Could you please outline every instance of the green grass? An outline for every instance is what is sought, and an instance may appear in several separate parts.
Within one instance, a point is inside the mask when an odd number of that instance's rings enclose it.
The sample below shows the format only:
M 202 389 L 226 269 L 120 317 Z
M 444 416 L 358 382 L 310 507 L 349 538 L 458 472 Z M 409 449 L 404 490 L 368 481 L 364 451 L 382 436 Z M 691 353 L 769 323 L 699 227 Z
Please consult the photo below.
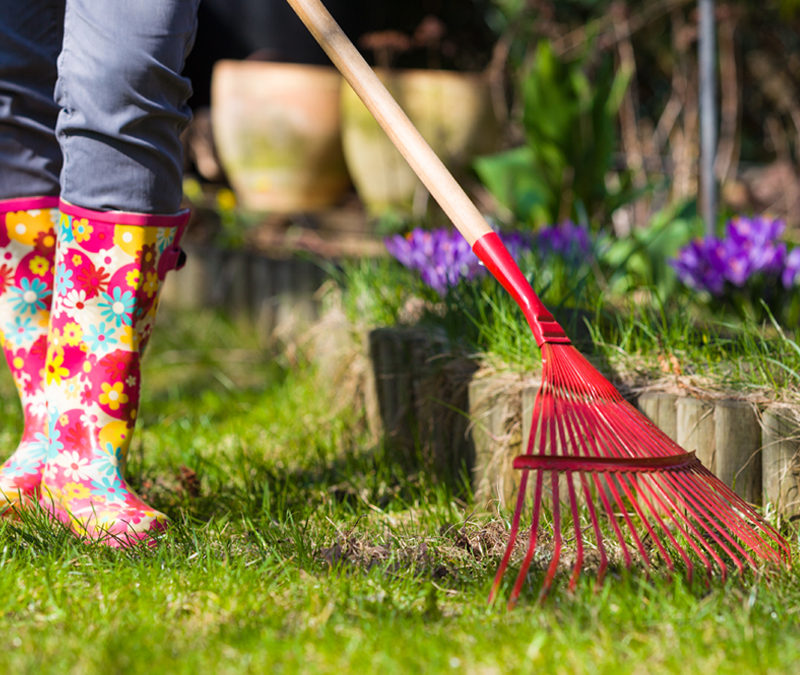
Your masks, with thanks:
M 384 672 L 599 672 L 793 672 L 800 657 L 800 574 L 794 569 L 768 578 L 752 576 L 709 585 L 616 572 L 596 594 L 588 573 L 573 596 L 560 584 L 542 605 L 534 602 L 541 571 L 535 573 L 516 611 L 485 605 L 504 541 L 502 521 L 474 511 L 467 498 L 454 496 L 445 483 L 397 464 L 383 448 L 369 443 L 356 412 L 341 404 L 304 366 L 266 357 L 249 332 L 212 315 L 163 315 L 146 363 L 145 398 L 129 471 L 136 487 L 173 519 L 173 528 L 156 549 L 119 552 L 78 542 L 34 513 L 21 523 L 0 523 L 0 617 L 3 641 L 0 663 L 3 672 Z M 10 377 L 0 379 L 0 443 L 10 447 L 20 430 Z
M 668 309 L 644 301 L 618 312 L 598 311 L 591 329 L 593 352 L 607 364 L 607 369 L 630 373 L 637 371 L 639 379 L 681 375 L 694 378 L 694 386 L 726 390 L 742 396 L 755 391 L 771 398 L 797 398 L 800 391 L 800 335 L 796 327 L 783 328 L 773 319 L 761 322 L 750 319 L 735 321 L 694 317 L 690 304 L 675 301 Z
M 797 326 L 782 326 L 767 312 L 767 320 L 716 315 L 701 309 L 687 294 L 676 294 L 664 305 L 658 301 L 656 292 L 640 289 L 621 296 L 600 287 L 589 271 L 582 269 L 572 272 L 556 259 L 545 264 L 529 256 L 521 260 L 522 269 L 531 276 L 538 293 L 580 350 L 588 355 L 606 375 L 621 383 L 636 385 L 666 377 L 687 376 L 693 387 L 721 390 L 737 395 L 800 399 L 800 333 Z M 528 372 L 538 370 L 542 359 L 519 307 L 494 279 L 488 278 L 462 283 L 442 298 L 423 284 L 417 275 L 389 259 L 364 261 L 346 266 L 341 276 L 345 312 L 355 325 L 369 326 L 413 323 L 447 336 L 454 350 L 474 354 L 484 361 Z

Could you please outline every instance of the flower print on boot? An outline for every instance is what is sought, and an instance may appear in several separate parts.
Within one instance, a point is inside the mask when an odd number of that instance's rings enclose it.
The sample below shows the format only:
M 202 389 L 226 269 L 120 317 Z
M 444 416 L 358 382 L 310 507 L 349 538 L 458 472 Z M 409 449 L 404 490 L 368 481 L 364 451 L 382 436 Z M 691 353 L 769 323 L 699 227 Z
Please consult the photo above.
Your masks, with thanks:
M 143 502 L 126 484 L 122 474 L 137 416 L 140 393 L 140 360 L 155 321 L 160 286 L 168 270 L 176 268 L 181 254 L 177 244 L 189 213 L 167 216 L 88 211 L 62 202 L 55 262 L 55 281 L 45 373 L 48 408 L 48 456 L 43 477 L 40 502 L 51 514 L 80 535 L 119 547 L 150 539 L 166 526 L 166 516 Z
M 0 467 L 0 513 L 9 513 L 14 505 L 24 505 L 34 499 L 39 487 L 47 450 L 47 421 L 44 388 L 44 373 L 47 348 L 47 335 L 53 284 L 53 266 L 56 238 L 55 229 L 58 223 L 58 198 L 53 196 L 0 201 L 0 341 L 22 404 L 24 427 L 21 440 L 15 451 Z

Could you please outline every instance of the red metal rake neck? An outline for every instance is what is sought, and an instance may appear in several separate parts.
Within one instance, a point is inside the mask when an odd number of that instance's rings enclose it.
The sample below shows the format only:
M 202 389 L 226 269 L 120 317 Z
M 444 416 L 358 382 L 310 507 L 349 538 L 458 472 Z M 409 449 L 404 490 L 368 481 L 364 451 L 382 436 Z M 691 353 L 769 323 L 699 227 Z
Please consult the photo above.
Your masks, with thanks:
M 545 343 L 554 343 L 569 344 L 570 341 L 563 329 L 556 321 L 535 293 L 497 234 L 492 232 L 484 235 L 474 242 L 473 251 L 492 274 L 512 296 L 522 310 L 529 324 L 537 343 L 540 347 Z

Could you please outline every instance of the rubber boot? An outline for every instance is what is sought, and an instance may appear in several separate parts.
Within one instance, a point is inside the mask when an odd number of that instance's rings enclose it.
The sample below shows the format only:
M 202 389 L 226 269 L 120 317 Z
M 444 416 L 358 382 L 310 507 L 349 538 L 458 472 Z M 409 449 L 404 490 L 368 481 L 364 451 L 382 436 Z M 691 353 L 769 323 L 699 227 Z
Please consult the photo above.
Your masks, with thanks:
M 0 201 L 0 341 L 22 403 L 24 422 L 22 438 L 16 450 L 0 467 L 0 513 L 13 513 L 12 507 L 35 500 L 40 483 L 47 450 L 47 421 L 44 388 L 44 372 L 47 347 L 47 335 L 53 284 L 53 264 L 56 240 L 55 229 L 58 219 L 58 197 L 37 197 Z
M 156 318 L 159 290 L 167 272 L 177 267 L 182 254 L 177 244 L 188 217 L 188 212 L 170 216 L 88 211 L 63 202 L 57 235 L 55 283 L 48 340 L 45 389 L 48 403 L 48 456 L 43 476 L 40 503 L 56 518 L 71 527 L 76 534 L 120 548 L 149 538 L 166 527 L 166 516 L 145 504 L 128 486 L 122 475 L 138 411 L 140 388 L 140 361 Z

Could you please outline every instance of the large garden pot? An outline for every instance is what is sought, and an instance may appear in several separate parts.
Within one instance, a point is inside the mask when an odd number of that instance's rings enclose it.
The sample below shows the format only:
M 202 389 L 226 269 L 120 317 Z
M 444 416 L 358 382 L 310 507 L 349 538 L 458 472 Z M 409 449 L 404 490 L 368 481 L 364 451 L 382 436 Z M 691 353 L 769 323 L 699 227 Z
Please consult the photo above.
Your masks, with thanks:
M 497 144 L 499 127 L 493 110 L 488 79 L 483 74 L 432 70 L 379 70 L 378 75 L 424 137 L 451 171 L 457 175 L 463 172 L 476 155 L 493 150 Z M 346 83 L 342 88 L 342 136 L 346 162 L 358 194 L 371 216 L 379 216 L 387 211 L 409 212 L 422 185 L 352 89 Z
M 334 68 L 322 66 L 253 61 L 225 61 L 217 62 L 212 75 L 212 127 L 220 161 L 241 204 L 247 209 L 283 213 L 323 210 L 337 203 L 348 189 L 350 183 L 341 148 L 339 98 L 341 78 Z

